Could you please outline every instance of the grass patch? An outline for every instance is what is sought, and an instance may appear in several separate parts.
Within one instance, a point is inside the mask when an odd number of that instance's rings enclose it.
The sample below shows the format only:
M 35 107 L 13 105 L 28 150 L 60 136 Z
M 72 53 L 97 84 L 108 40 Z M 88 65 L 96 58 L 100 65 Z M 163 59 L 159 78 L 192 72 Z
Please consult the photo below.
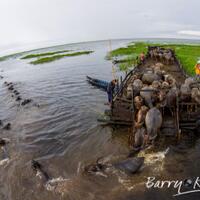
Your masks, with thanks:
M 76 52 L 67 54 L 57 55 L 47 57 L 39 58 L 37 60 L 30 62 L 30 64 L 34 64 L 34 65 L 46 63 L 52 62 L 56 60 L 61 59 L 65 57 L 71 57 L 75 56 L 86 55 L 94 52 L 92 51 L 85 51 L 81 52 Z
M 171 48 L 175 50 L 175 53 L 178 59 L 179 59 L 185 70 L 189 75 L 193 75 L 195 74 L 194 67 L 197 62 L 200 58 L 200 45 L 176 45 L 172 44 L 174 45 L 164 45 L 164 47 L 166 47 Z
M 119 69 L 122 71 L 127 71 L 127 70 L 137 64 L 137 58 L 141 53 L 142 52 L 146 53 L 147 51 L 147 44 L 142 42 L 135 42 L 137 43 L 132 43 L 130 44 L 126 47 L 116 49 L 108 53 L 109 54 L 105 57 L 109 60 L 112 60 L 117 63 L 118 63 Z M 120 58 L 121 57 L 123 58 Z
M 38 57 L 49 56 L 57 54 L 69 52 L 69 50 L 63 50 L 61 51 L 49 52 L 37 54 L 30 54 L 23 57 L 20 59 L 27 59 L 34 58 Z
M 16 58 L 22 55 L 24 53 L 14 53 L 16 54 L 12 54 L 0 57 L 0 62 L 5 61 L 12 58 Z
M 120 60 L 115 60 L 115 63 L 118 64 L 119 70 L 122 71 L 127 71 L 128 69 L 137 65 L 137 54 L 131 54 L 133 55 L 129 55 L 124 58 L 118 59 Z
M 108 53 L 107 58 L 108 59 L 113 59 L 115 57 L 132 55 L 133 55 L 133 53 L 136 58 L 141 52 L 145 52 L 146 54 L 147 50 L 147 46 L 149 46 L 145 43 L 142 42 L 139 42 L 131 44 L 126 47 L 116 49 Z
M 136 66 L 131 62 L 122 62 L 124 63 L 120 63 L 118 66 L 120 71 L 128 71 L 129 68 L 133 66 Z
M 150 46 L 158 46 L 166 48 L 170 48 L 174 50 L 177 57 L 179 59 L 185 70 L 189 75 L 194 75 L 194 67 L 196 63 L 200 57 L 200 45 L 190 44 L 159 44 L 153 43 L 137 42 L 134 44 L 130 44 L 126 47 L 116 49 L 108 53 L 107 58 L 107 59 L 112 60 L 117 60 L 117 64 L 118 63 L 122 62 L 119 65 L 120 70 L 123 70 L 128 68 L 132 66 L 136 61 L 137 56 L 139 56 L 141 52 L 147 52 L 147 47 Z M 121 59 L 117 59 L 117 58 L 122 57 Z
M 3 61 L 8 60 L 6 59 L 10 58 L 10 56 L 4 56 L 0 57 L 0 62 Z

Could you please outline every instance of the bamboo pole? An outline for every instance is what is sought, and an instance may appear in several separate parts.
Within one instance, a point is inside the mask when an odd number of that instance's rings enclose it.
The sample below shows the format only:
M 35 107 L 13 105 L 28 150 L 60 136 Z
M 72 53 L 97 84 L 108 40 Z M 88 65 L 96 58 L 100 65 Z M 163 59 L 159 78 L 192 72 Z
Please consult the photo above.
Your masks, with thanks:
M 117 79 L 116 76 L 116 70 L 114 65 L 112 63 L 112 75 L 113 79 Z M 113 51 L 112 50 L 112 44 L 110 39 L 109 41 L 109 52 Z

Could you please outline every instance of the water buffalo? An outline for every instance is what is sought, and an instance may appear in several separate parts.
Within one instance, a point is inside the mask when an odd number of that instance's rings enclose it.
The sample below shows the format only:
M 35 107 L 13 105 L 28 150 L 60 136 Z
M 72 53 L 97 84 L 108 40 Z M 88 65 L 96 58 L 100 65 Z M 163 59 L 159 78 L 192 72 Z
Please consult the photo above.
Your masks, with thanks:
M 167 94 L 166 95 L 166 106 L 170 111 L 173 117 L 174 115 L 175 109 L 174 111 L 176 104 L 177 98 L 179 94 L 179 92 L 178 88 L 171 88 Z
M 142 78 L 142 82 L 146 84 L 152 84 L 153 81 L 157 80 L 161 80 L 161 77 L 158 75 L 154 73 L 150 72 L 143 74 Z
M 16 101 L 21 101 L 23 99 L 19 96 L 17 96 Z
M 157 60 L 161 62 L 164 62 L 164 55 L 162 51 L 158 52 L 157 56 Z
M 150 109 L 147 113 L 145 120 L 145 122 L 147 130 L 147 134 L 148 136 L 150 141 L 153 141 L 157 136 L 162 124 L 162 115 L 158 108 L 154 107 Z
M 76 179 L 66 179 L 61 177 L 55 178 L 50 177 L 49 175 L 44 168 L 38 161 L 32 160 L 32 168 L 36 175 L 37 176 L 39 176 L 42 181 L 43 184 L 48 191 L 55 191 L 53 192 L 63 194 L 69 191 L 69 189 L 74 188 L 74 184 L 76 181 Z
M 167 107 L 171 106 L 175 106 L 176 104 L 176 100 L 179 93 L 179 92 L 178 88 L 171 88 L 167 94 L 166 97 L 166 106 L 169 106 Z
M 176 81 L 171 75 L 167 75 L 165 78 L 165 81 L 168 82 L 170 87 L 176 87 Z
M 147 86 L 143 87 L 140 93 L 140 96 L 145 100 L 145 104 L 150 108 L 154 107 L 153 106 L 153 97 L 155 89 L 151 86 Z
M 7 123 L 3 128 L 5 130 L 10 130 L 11 128 L 11 123 Z
M 167 65 L 172 64 L 174 63 L 174 59 L 172 54 L 169 50 L 169 52 L 165 52 L 164 54 L 164 58 L 165 62 Z
M 190 87 L 190 89 L 195 82 L 196 81 L 192 78 L 190 77 L 185 79 L 185 83 L 184 84 Z
M 166 105 L 166 98 L 167 94 L 166 90 L 162 88 L 163 89 L 159 90 L 158 96 L 159 104 L 160 107 L 165 107 Z
M 135 157 L 131 158 L 127 158 L 121 161 L 107 163 L 103 163 L 97 162 L 84 167 L 84 173 L 95 175 L 99 175 L 107 177 L 106 173 L 107 174 L 114 171 L 116 169 L 126 173 L 127 174 L 133 174 L 137 172 L 142 166 L 144 162 L 144 157 Z
M 8 90 L 14 90 L 14 86 L 12 85 L 11 84 L 8 88 Z
M 95 174 L 100 172 L 104 172 L 107 167 L 107 165 L 103 163 L 100 162 L 101 157 L 99 158 L 98 158 L 96 162 L 88 165 L 84 167 L 83 172 L 88 174 L 95 175 Z
M 36 174 L 36 175 L 40 176 L 41 180 L 42 178 L 44 182 L 48 182 L 46 181 L 50 180 L 50 176 L 48 174 L 44 169 L 43 167 L 38 161 L 32 160 L 31 165 L 33 170 Z
M 163 82 L 162 83 L 161 88 L 165 90 L 165 89 L 169 89 L 170 87 L 169 83 L 165 81 Z
M 127 90 L 127 94 L 126 95 L 127 99 L 131 99 L 132 97 L 132 95 L 137 96 L 138 95 L 140 91 L 143 86 L 143 84 L 141 80 L 139 79 L 137 79 L 133 81 L 133 83 L 128 85 Z M 134 90 L 134 95 L 133 93 Z
M 162 83 L 159 81 L 153 81 L 152 86 L 154 89 L 158 89 L 161 88 Z
M 32 99 L 25 99 L 21 104 L 22 106 L 26 106 L 25 105 L 30 103 L 31 101 L 32 103 Z
M 200 104 L 200 90 L 197 88 L 193 88 L 191 92 L 191 97 L 196 103 Z
M 9 139 L 5 138 L 0 138 L 0 147 L 2 147 L 9 143 Z
M 141 89 L 142 89 L 143 85 L 143 83 L 140 79 L 136 79 L 133 83 L 133 85 L 134 95 L 138 95 L 139 94 Z
M 180 98 L 181 100 L 186 102 L 189 101 L 190 101 L 191 97 L 191 91 L 190 87 L 186 84 L 182 84 L 184 85 L 181 85 L 180 92 Z
M 117 169 L 118 169 L 128 174 L 133 174 L 140 170 L 140 169 L 142 166 L 144 162 L 144 157 L 136 157 L 132 158 L 129 158 L 125 160 L 118 162 L 112 165 Z

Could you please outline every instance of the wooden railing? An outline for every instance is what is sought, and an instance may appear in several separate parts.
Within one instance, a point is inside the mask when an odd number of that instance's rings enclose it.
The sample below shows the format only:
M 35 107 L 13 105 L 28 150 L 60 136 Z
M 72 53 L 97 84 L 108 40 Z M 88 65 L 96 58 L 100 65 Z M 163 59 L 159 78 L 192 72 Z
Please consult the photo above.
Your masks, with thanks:
M 180 59 L 177 59 L 176 55 L 174 55 L 175 61 L 180 69 L 180 70 L 186 79 L 187 78 L 189 77 L 187 73 L 185 71 L 180 61 L 178 60 Z
M 126 86 L 127 81 L 128 81 L 133 74 L 138 68 L 140 64 L 136 66 L 135 66 L 133 70 L 132 70 L 128 73 L 120 84 L 119 89 L 115 95 L 114 94 L 113 101 L 115 101 L 117 97 L 117 96 L 121 95 L 121 94 L 123 90 Z

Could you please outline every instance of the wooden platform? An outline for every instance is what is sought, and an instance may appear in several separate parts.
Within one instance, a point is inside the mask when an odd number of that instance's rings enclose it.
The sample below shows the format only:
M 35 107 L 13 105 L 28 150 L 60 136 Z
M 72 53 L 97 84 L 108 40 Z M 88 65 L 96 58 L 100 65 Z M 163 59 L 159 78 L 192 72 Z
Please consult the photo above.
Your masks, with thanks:
M 144 73 L 148 66 L 155 65 L 158 61 L 154 60 L 148 56 L 148 52 L 145 63 L 145 64 L 136 66 L 133 70 L 128 73 L 122 82 L 119 90 L 115 97 L 114 95 L 111 111 L 110 122 L 107 122 L 113 124 L 133 126 L 133 124 L 135 116 L 135 111 L 133 99 L 129 100 L 125 98 L 126 91 L 127 87 L 130 83 L 132 78 L 135 73 L 140 72 Z M 172 129 L 174 128 L 176 132 L 182 127 L 184 128 L 190 127 L 195 128 L 196 122 L 196 121 L 200 120 L 200 105 L 197 104 L 192 102 L 185 103 L 181 103 L 178 99 L 177 101 L 176 116 L 172 116 L 169 120 L 173 121 L 173 123 L 171 122 Z M 163 67 L 167 74 L 169 74 L 173 76 L 176 80 L 179 85 L 179 86 L 184 83 L 184 82 L 187 77 L 187 75 L 183 69 L 179 61 L 176 57 L 174 54 L 174 64 L 168 65 L 161 63 L 164 65 Z M 164 129 L 165 124 L 163 122 L 163 126 L 162 128 Z M 165 119 L 165 116 L 163 116 L 163 119 Z

